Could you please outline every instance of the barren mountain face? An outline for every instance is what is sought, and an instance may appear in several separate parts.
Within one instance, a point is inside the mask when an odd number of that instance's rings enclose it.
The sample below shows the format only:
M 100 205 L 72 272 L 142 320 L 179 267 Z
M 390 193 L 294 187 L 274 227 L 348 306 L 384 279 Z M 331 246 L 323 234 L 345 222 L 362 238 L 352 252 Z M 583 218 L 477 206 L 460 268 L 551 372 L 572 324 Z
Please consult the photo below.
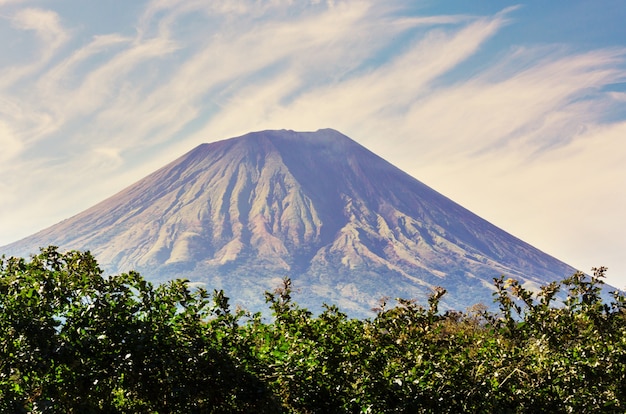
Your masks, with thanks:
M 501 230 L 423 184 L 333 129 L 314 132 L 264 131 L 201 146 L 103 202 L 71 218 L 16 243 L 0 248 L 0 253 L 23 255 L 36 252 L 39 246 L 56 245 L 64 249 L 91 250 L 107 273 L 119 273 L 135 269 L 156 282 L 178 277 L 205 284 L 208 289 L 223 288 L 232 301 L 252 310 L 263 309 L 263 291 L 275 288 L 283 277 L 290 276 L 297 292 L 294 300 L 316 312 L 324 301 L 356 316 L 371 316 L 370 310 L 382 297 L 425 299 L 435 285 L 448 289 L 444 306 L 462 310 L 478 301 L 491 306 L 492 278 L 501 275 L 517 278 L 532 287 L 571 275 L 574 269 Z

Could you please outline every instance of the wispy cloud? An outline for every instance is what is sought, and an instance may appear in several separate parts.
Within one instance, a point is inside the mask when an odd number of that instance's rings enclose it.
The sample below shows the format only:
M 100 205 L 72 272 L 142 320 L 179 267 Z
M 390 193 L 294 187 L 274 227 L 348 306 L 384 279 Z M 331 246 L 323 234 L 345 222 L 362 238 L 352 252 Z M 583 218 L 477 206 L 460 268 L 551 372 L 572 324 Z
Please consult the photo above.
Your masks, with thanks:
M 32 51 L 34 56 L 33 61 L 21 66 L 13 66 L 0 70 L 0 90 L 12 85 L 16 82 L 27 76 L 35 74 L 39 70 L 48 62 L 55 53 L 68 39 L 68 35 L 62 26 L 58 15 L 52 11 L 33 8 L 27 8 L 18 11 L 10 17 L 10 21 L 13 27 L 20 31 L 29 31 L 35 33 L 35 39 L 38 44 L 36 48 Z
M 350 66 L 345 72 L 347 76 L 334 76 L 332 70 L 326 73 L 325 82 L 311 89 L 297 89 L 298 81 L 292 79 L 293 90 L 284 89 L 285 83 L 279 74 L 240 88 L 232 98 L 223 101 L 219 116 L 213 117 L 201 134 L 217 131 L 226 134 L 240 129 L 236 116 L 242 102 L 255 102 L 247 108 L 259 115 L 249 117 L 258 121 L 256 127 L 275 127 L 282 125 L 293 128 L 315 128 L 320 125 L 337 127 L 352 131 L 357 130 L 359 125 L 378 126 L 385 124 L 395 129 L 398 121 L 412 104 L 430 93 L 433 81 L 473 54 L 504 23 L 504 19 L 499 15 L 491 19 L 475 19 L 467 25 L 446 31 L 436 28 L 425 34 L 423 38 L 412 41 L 392 59 L 376 62 L 375 66 L 364 66 L 369 59 L 376 58 L 380 50 L 385 48 L 391 35 L 388 29 L 371 25 L 358 21 L 348 26 L 343 34 L 346 39 L 337 38 L 337 42 L 346 49 L 335 51 L 330 60 L 318 58 L 324 54 L 311 54 L 319 59 L 307 63 L 304 73 L 286 65 L 284 72 L 297 76 L 303 84 L 310 72 L 343 64 L 341 56 L 350 56 L 345 64 Z M 349 37 L 355 32 L 370 34 L 360 39 Z M 379 44 L 371 44 L 370 38 L 379 38 Z M 296 54 L 291 60 L 297 62 L 300 55 Z M 393 26 L 393 21 L 387 21 L 389 25 Z
M 26 2 L 28 0 L 0 0 L 0 6 L 1 6 L 9 4 L 13 4 Z
M 6 122 L 0 121 L 0 147 L 2 147 L 2 151 L 0 153 L 0 163 L 4 163 L 13 158 L 22 150 L 23 146 L 16 134 L 12 129 L 10 125 Z
M 555 51 L 548 51 L 542 58 L 537 57 L 537 50 L 523 52 L 517 51 L 507 57 L 493 69 L 460 83 L 441 88 L 416 104 L 407 115 L 409 129 L 420 132 L 425 149 L 437 157 L 453 153 L 464 155 L 504 149 L 518 153 L 525 161 L 528 156 L 576 138 L 579 130 L 584 129 L 586 123 L 601 119 L 607 103 L 608 96 L 599 92 L 603 86 L 621 77 L 625 53 L 620 50 L 610 50 L 564 55 Z M 527 55 L 524 61 L 531 62 L 521 69 L 508 61 L 520 59 L 520 54 Z

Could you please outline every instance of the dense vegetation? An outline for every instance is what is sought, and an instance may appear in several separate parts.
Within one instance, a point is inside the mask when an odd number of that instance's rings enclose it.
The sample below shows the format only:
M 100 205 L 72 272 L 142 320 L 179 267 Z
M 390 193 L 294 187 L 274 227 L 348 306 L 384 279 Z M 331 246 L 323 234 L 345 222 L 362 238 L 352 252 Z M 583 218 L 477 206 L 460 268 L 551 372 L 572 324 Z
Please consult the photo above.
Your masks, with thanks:
M 480 304 L 463 312 L 439 311 L 438 304 L 445 291 L 435 290 L 425 306 L 401 299 L 392 307 L 383 302 L 372 319 L 350 319 L 332 305 L 316 316 L 292 302 L 290 281 L 265 296 L 273 316 L 269 321 L 258 314 L 250 315 L 243 310 L 230 310 L 224 292 L 192 288 L 182 280 L 154 287 L 135 272 L 105 278 L 91 254 L 74 251 L 62 254 L 52 247 L 31 258 L 3 258 L 0 262 L 0 412 L 88 413 L 92 412 L 183 413 L 386 413 L 390 412 L 419 413 L 626 412 L 626 298 L 616 291 L 608 304 L 600 296 L 605 268 L 596 269 L 593 278 L 578 273 L 561 282 L 544 286 L 539 293 L 532 293 L 513 280 L 496 279 L 494 297 L 500 312 L 490 312 Z

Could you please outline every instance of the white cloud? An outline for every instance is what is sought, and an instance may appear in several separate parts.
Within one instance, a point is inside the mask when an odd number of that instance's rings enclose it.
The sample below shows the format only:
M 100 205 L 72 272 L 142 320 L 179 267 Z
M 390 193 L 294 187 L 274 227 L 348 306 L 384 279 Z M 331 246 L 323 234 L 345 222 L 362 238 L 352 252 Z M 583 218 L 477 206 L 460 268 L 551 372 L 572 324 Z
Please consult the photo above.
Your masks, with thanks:
M 35 31 L 42 40 L 48 45 L 54 47 L 58 47 L 67 37 L 65 32 L 61 25 L 58 14 L 52 11 L 34 8 L 26 8 L 18 11 L 13 17 L 12 21 L 14 26 L 23 30 L 30 30 Z
M 626 102 L 626 93 L 622 92 L 611 92 L 607 94 L 616 101 L 621 102 Z
M 539 150 L 557 145 L 556 138 L 574 138 L 577 129 L 584 127 L 585 122 L 601 116 L 603 97 L 594 95 L 594 91 L 620 76 L 620 70 L 615 66 L 620 54 L 612 50 L 544 59 L 520 71 L 512 70 L 505 73 L 493 71 L 462 83 L 452 85 L 436 91 L 415 103 L 407 115 L 407 129 L 418 134 L 424 151 L 432 153 L 432 157 L 444 157 L 448 154 L 457 153 L 465 156 L 475 152 L 505 148 L 516 152 L 523 151 L 527 156 Z M 579 100 L 588 95 L 588 100 Z
M 188 50 L 189 56 L 167 74 L 158 74 L 157 83 L 144 88 L 148 93 L 142 93 L 144 79 L 139 79 L 137 85 L 132 85 L 115 99 L 110 106 L 99 114 L 97 122 L 109 125 L 113 122 L 128 135 L 140 137 L 150 134 L 154 141 L 166 139 L 197 117 L 203 108 L 214 106 L 217 111 L 238 89 L 248 84 L 257 82 L 262 83 L 265 75 L 290 77 L 289 73 L 296 72 L 301 82 L 291 83 L 296 88 L 303 85 L 306 78 L 312 79 L 314 74 L 324 76 L 334 67 L 346 71 L 368 55 L 362 51 L 351 51 L 349 46 L 341 42 L 348 36 L 353 36 L 356 43 L 363 43 L 367 40 L 352 35 L 367 11 L 362 7 L 354 7 L 318 16 L 302 18 L 289 22 L 268 23 L 262 22 L 242 33 L 230 27 L 223 28 L 219 35 L 212 36 L 196 50 Z M 348 58 L 345 63 L 339 62 L 343 56 Z M 291 93 L 298 91 L 292 88 Z
M 623 236 L 626 232 L 626 222 L 621 218 L 626 210 L 626 194 L 621 190 L 626 182 L 626 148 L 622 142 L 626 132 L 626 123 L 618 122 L 610 125 L 591 124 L 574 139 L 553 150 L 544 152 L 532 158 L 524 151 L 511 150 L 486 153 L 474 158 L 455 157 L 452 162 L 431 163 L 414 169 L 415 174 L 439 190 L 515 235 L 588 273 L 593 266 L 609 265 L 609 280 L 621 287 L 626 287 L 626 281 L 618 265 L 623 262 Z
M 0 0 L 0 6 L 1 6 L 9 4 L 13 4 L 26 2 L 28 0 Z
M 227 132 L 240 130 L 241 123 L 236 120 L 243 101 L 255 101 L 256 113 L 262 113 L 262 124 L 269 126 L 283 125 L 295 129 L 318 129 L 314 126 L 330 126 L 370 136 L 373 124 L 377 131 L 402 128 L 406 118 L 406 112 L 412 105 L 432 93 L 432 82 L 470 56 L 505 23 L 501 15 L 491 19 L 481 19 L 454 31 L 433 30 L 393 60 L 374 69 L 342 79 L 329 78 L 326 83 L 312 90 L 299 90 L 295 81 L 291 80 L 292 90 L 272 86 L 277 79 L 273 77 L 266 81 L 271 85 L 263 85 L 264 80 L 248 87 L 240 88 L 233 100 L 224 102 L 219 116 L 213 117 L 201 134 L 210 135 L 211 131 Z M 317 64 L 328 65 L 322 58 Z M 262 89 L 263 100 L 256 94 Z M 367 59 L 369 55 L 363 54 L 360 59 Z M 251 104 L 248 111 L 255 111 Z M 288 66 L 286 72 L 293 73 Z M 298 73 L 302 78 L 307 75 Z M 265 91 L 274 90 L 274 94 Z M 287 103 L 282 103 L 291 96 Z
M 0 148 L 2 148 L 2 151 L 0 151 L 0 163 L 4 163 L 6 162 L 15 156 L 22 150 L 23 146 L 12 129 L 7 123 L 0 120 Z
M 52 11 L 33 8 L 25 8 L 17 11 L 11 18 L 11 22 L 14 28 L 21 31 L 29 31 L 34 32 L 39 44 L 39 46 L 35 53 L 38 57 L 32 64 L 21 67 L 11 67 L 0 72 L 3 76 L 0 79 L 0 87 L 10 84 L 25 76 L 33 74 L 52 58 L 57 50 L 68 40 L 69 35 L 65 30 L 62 25 L 58 14 Z

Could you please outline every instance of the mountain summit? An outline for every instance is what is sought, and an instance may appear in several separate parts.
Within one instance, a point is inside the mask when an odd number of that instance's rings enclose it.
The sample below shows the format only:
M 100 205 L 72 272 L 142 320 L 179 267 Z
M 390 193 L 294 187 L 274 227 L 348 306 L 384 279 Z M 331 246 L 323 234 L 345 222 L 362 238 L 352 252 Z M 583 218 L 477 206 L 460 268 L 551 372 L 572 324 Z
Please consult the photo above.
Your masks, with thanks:
M 295 300 L 315 311 L 325 302 L 335 304 L 349 313 L 365 315 L 382 297 L 425 298 L 436 285 L 448 289 L 444 305 L 458 309 L 480 302 L 491 305 L 492 278 L 502 275 L 516 278 L 532 287 L 570 275 L 576 270 L 498 228 L 440 194 L 337 131 L 326 129 L 315 132 L 263 131 L 200 146 L 110 198 L 77 215 L 25 239 L 0 249 L 0 253 L 23 255 L 36 252 L 39 246 L 56 245 L 63 249 L 91 250 L 107 273 L 116 273 L 136 269 L 149 279 L 159 281 L 179 277 L 206 283 L 208 288 L 223 288 L 228 296 L 249 309 L 261 308 L 264 290 L 275 288 L 283 277 L 290 276 L 298 293 Z

